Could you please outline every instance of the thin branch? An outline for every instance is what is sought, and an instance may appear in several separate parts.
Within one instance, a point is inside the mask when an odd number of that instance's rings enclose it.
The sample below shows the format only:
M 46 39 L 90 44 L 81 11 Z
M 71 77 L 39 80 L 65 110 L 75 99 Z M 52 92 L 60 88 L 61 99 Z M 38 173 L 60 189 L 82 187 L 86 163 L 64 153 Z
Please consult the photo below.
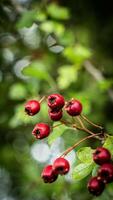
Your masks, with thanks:
M 86 137 L 82 139 L 76 143 L 72 146 L 67 149 L 61 156 L 62 157 L 66 156 L 69 152 L 70 152 L 80 144 L 88 139 L 92 138 L 96 136 L 98 136 L 102 133 L 97 133 L 99 134 L 94 134 Z

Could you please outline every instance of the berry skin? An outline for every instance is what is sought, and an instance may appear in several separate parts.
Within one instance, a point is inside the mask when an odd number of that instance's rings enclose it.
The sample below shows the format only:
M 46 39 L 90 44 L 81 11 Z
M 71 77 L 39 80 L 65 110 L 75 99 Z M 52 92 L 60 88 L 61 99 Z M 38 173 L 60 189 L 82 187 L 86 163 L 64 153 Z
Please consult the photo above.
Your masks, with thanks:
M 111 156 L 110 152 L 105 148 L 103 147 L 98 147 L 93 154 L 93 158 L 94 162 L 100 165 L 102 165 L 102 164 L 110 162 Z
M 36 114 L 40 111 L 40 105 L 39 101 L 33 100 L 29 100 L 25 105 L 25 111 L 28 115 L 32 116 Z
M 57 111 L 61 109 L 64 105 L 65 103 L 64 97 L 62 95 L 58 94 L 53 94 L 49 95 L 47 100 L 48 102 L 48 106 L 53 110 L 57 110 Z
M 96 196 L 99 196 L 103 191 L 105 187 L 105 185 L 102 181 L 97 179 L 97 177 L 92 177 L 89 181 L 87 185 L 87 187 L 90 193 Z
M 98 180 L 102 180 L 105 184 L 108 183 L 113 182 L 113 164 L 111 163 L 108 163 L 104 164 L 100 167 L 98 171 L 98 175 L 96 176 L 98 176 Z
M 69 115 L 73 116 L 77 116 L 81 114 L 82 110 L 82 105 L 80 101 L 76 100 L 72 100 L 68 102 L 67 103 L 65 107 L 65 109 Z
M 54 162 L 53 165 L 53 169 L 56 173 L 57 174 L 64 175 L 68 173 L 70 169 L 70 165 L 68 161 L 66 159 L 59 157 L 61 158 L 57 158 Z
M 41 176 L 45 183 L 51 183 L 55 181 L 56 181 L 56 180 L 58 176 L 57 173 L 56 175 L 52 168 L 52 165 L 49 165 L 45 167 L 42 172 Z
M 56 121 L 58 121 L 62 118 L 63 114 L 62 110 L 57 111 L 51 110 L 47 111 L 49 112 L 49 118 L 50 116 L 51 120 Z
M 37 124 L 36 124 L 32 132 L 33 135 L 38 139 L 42 139 L 48 136 L 49 135 L 51 130 L 49 125 L 44 123 L 39 123 Z

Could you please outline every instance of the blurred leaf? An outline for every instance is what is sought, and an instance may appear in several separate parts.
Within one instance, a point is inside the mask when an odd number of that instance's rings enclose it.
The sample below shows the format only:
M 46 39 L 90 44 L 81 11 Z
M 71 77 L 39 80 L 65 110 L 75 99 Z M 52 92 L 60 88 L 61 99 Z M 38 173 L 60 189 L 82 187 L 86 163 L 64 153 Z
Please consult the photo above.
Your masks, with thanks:
M 48 138 L 48 142 L 50 145 L 60 136 L 67 130 L 70 128 L 64 125 L 60 125 L 60 126 L 54 128 L 52 132 L 49 136 Z M 55 126 L 60 123 L 56 122 L 52 125 Z
M 53 3 L 49 4 L 49 6 L 47 7 L 47 11 L 50 16 L 56 19 L 66 20 L 69 19 L 69 15 L 70 17 L 68 9 L 64 7 L 62 7 L 54 3 Z
M 36 10 L 32 10 L 24 12 L 20 19 L 17 23 L 17 25 L 16 25 L 18 29 L 20 29 L 26 27 L 30 27 L 33 23 L 36 17 Z
M 25 98 L 27 94 L 27 91 L 24 85 L 20 83 L 16 83 L 10 87 L 9 93 L 9 97 L 14 100 L 20 100 Z
M 59 75 L 58 80 L 58 85 L 60 89 L 65 89 L 69 87 L 71 83 L 76 81 L 77 79 L 77 71 L 74 67 L 70 65 L 71 66 L 61 66 L 58 70 Z
M 46 69 L 43 63 L 39 61 L 37 62 L 33 62 L 28 66 L 23 69 L 22 72 L 24 75 L 34 77 L 39 79 L 40 80 L 49 80 L 49 76 L 50 77 L 47 71 L 46 70 Z
M 113 84 L 113 81 L 111 80 L 105 80 L 98 82 L 100 89 L 104 91 L 108 90 Z
M 90 147 L 84 147 L 80 148 L 77 152 L 77 156 L 80 161 L 84 163 L 92 163 L 93 161 L 92 155 L 93 151 Z
M 65 29 L 63 25 L 63 24 L 53 21 L 47 20 L 49 21 L 44 22 L 40 25 L 40 29 L 49 34 L 50 33 L 54 33 L 59 36 L 60 36 L 64 33 Z
M 80 64 L 85 60 L 90 58 L 91 56 L 91 51 L 87 48 L 79 44 L 79 45 L 74 46 L 76 47 L 69 47 L 65 48 L 64 52 L 64 56 L 68 59 L 73 63 L 77 63 Z
M 113 156 L 113 136 L 108 136 L 107 139 L 106 139 L 104 144 L 103 147 L 107 148 L 111 153 Z
M 77 165 L 74 169 L 72 174 L 72 178 L 76 181 L 80 181 L 81 180 L 90 174 L 93 168 L 93 164 L 83 163 L 81 163 Z

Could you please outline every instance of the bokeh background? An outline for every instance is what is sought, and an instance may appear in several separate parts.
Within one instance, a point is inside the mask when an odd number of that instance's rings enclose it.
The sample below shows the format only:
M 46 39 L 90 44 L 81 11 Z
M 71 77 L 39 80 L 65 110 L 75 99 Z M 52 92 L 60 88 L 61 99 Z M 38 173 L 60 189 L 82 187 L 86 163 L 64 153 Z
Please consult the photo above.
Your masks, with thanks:
M 34 98 L 39 100 L 43 95 L 58 92 L 64 95 L 66 100 L 72 98 L 76 98 L 82 101 L 84 108 L 82 112 L 95 122 L 104 126 L 107 132 L 113 135 L 113 41 L 113 9 L 112 2 L 108 1 L 88 0 L 72 0 L 70 1 L 62 0 L 2 0 L 0 2 L 0 200 L 79 200 L 90 200 L 88 199 L 108 200 L 113 198 L 113 184 L 109 184 L 103 194 L 97 198 L 89 194 L 86 187 L 88 179 L 91 175 L 78 182 L 72 179 L 70 174 L 64 177 L 60 177 L 59 180 L 52 184 L 44 184 L 40 176 L 42 170 L 45 165 L 52 162 L 58 155 L 86 134 L 76 131 L 76 135 L 72 130 L 65 131 L 61 127 L 56 129 L 51 143 L 47 138 L 42 141 L 36 141 L 31 134 L 34 124 L 42 121 L 52 123 L 48 118 L 48 113 L 46 103 L 43 103 L 42 108 L 40 113 L 34 117 L 28 117 L 24 112 L 24 105 L 26 100 Z M 72 167 L 76 162 L 76 150 L 70 153 L 68 157 Z M 86 146 L 90 146 L 94 147 L 100 144 L 93 139 L 82 145 Z

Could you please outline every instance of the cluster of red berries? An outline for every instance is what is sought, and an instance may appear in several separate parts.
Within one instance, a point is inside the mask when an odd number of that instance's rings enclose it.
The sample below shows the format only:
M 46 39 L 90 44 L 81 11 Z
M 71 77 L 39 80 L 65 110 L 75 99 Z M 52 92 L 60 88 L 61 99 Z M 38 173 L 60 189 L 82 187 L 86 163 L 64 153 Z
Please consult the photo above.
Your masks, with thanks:
M 95 163 L 99 165 L 99 170 L 98 168 L 97 176 L 91 178 L 89 181 L 87 186 L 90 193 L 97 196 L 101 194 L 102 193 L 104 189 L 106 184 L 113 182 L 113 165 L 111 159 L 111 155 L 109 151 L 105 148 L 101 147 L 98 147 L 93 154 L 93 159 Z M 77 100 L 73 99 L 67 102 L 65 102 L 65 100 L 63 96 L 59 94 L 52 94 L 47 97 L 48 113 L 49 116 L 52 121 L 60 121 L 63 116 L 63 109 L 71 116 L 78 116 L 81 114 L 82 110 L 82 104 Z M 68 173 L 70 169 L 70 164 L 63 156 L 58 158 L 53 162 L 53 165 L 47 165 L 43 170 L 41 176 L 45 183 L 51 183 L 53 182 L 57 179 L 59 174 L 64 175 Z M 37 123 L 34 128 L 32 132 L 36 139 L 42 139 L 49 136 L 48 135 L 52 132 L 52 129 L 49 124 L 43 123 Z M 25 112 L 30 116 L 32 116 L 36 114 L 40 111 L 41 105 L 42 100 L 45 98 L 41 98 L 43 99 L 39 101 L 35 100 L 29 100 L 25 105 Z M 83 129 L 82 127 L 82 130 L 89 130 L 87 129 Z M 92 133 L 94 137 L 95 134 Z M 97 126 L 95 127 L 99 127 L 101 126 Z
M 100 165 L 99 170 L 98 168 L 97 176 L 91 178 L 88 183 L 87 187 L 88 187 L 89 192 L 96 196 L 99 196 L 104 190 L 106 184 L 113 182 L 113 165 L 111 159 L 111 155 L 110 153 L 106 148 L 102 147 L 98 147 L 93 154 L 93 159 L 96 164 Z
M 80 115 L 80 114 L 82 111 L 82 105 L 78 100 L 72 99 L 71 101 L 67 102 L 65 102 L 64 98 L 62 95 L 58 94 L 52 94 L 47 97 L 47 104 L 49 108 L 48 112 L 49 114 L 50 119 L 54 121 L 58 121 L 62 118 L 63 114 L 63 106 L 64 108 L 70 116 L 75 116 Z M 62 175 L 64 175 L 68 173 L 70 168 L 69 162 L 64 158 L 63 157 L 59 157 L 54 161 L 53 165 L 49 165 L 44 168 L 42 173 L 41 176 L 43 179 L 45 183 L 50 183 L 54 182 L 57 178 L 59 174 Z M 48 124 L 44 123 L 37 123 L 34 128 L 32 132 L 36 139 L 42 139 L 48 136 L 52 130 L 50 126 Z M 30 116 L 32 116 L 36 114 L 40 111 L 41 103 L 41 101 L 33 100 L 29 100 L 25 105 L 25 112 Z
M 62 108 L 64 107 L 64 108 L 67 112 L 69 115 L 74 116 L 80 115 L 80 114 L 82 111 L 82 105 L 79 100 L 74 100 L 74 99 L 70 101 L 65 103 L 64 97 L 62 95 L 58 94 L 52 94 L 48 96 L 47 101 L 47 102 L 49 109 L 48 111 L 50 119 L 54 121 L 58 121 L 62 118 L 63 114 L 63 112 Z M 50 134 L 51 130 L 50 126 L 48 124 L 44 123 L 37 123 L 34 128 L 32 132 L 33 135 L 38 139 L 42 139 L 46 137 Z M 40 111 L 41 104 L 40 101 L 34 100 L 29 100 L 25 105 L 25 112 L 30 116 L 32 116 L 36 114 Z
M 64 158 L 62 157 L 57 158 L 54 162 L 53 165 L 47 165 L 43 170 L 41 176 L 43 179 L 45 183 L 51 183 L 55 181 L 56 181 L 56 178 L 57 180 L 59 174 L 62 175 L 64 175 L 68 173 L 70 168 L 69 162 Z

